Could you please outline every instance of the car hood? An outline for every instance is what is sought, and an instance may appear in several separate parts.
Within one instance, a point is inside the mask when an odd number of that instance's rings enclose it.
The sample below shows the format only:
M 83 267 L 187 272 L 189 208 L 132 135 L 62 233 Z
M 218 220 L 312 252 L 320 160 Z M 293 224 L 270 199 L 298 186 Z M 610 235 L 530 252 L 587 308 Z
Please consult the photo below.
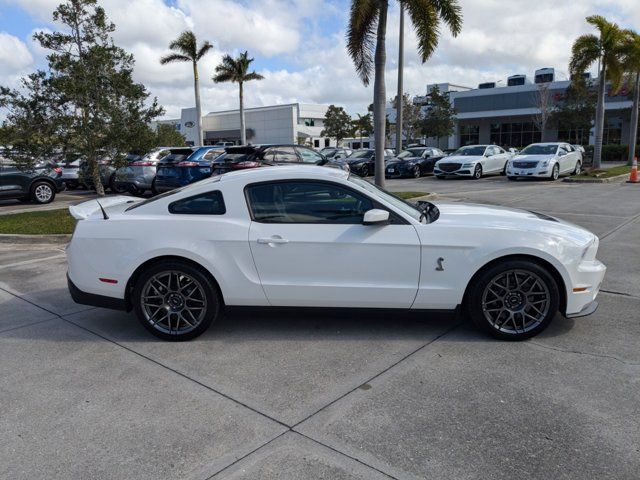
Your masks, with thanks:
M 529 230 L 550 235 L 564 239 L 571 240 L 577 244 L 582 245 L 588 244 L 594 240 L 595 235 L 584 228 L 542 213 L 512 208 L 477 204 L 434 202 L 440 212 L 437 222 L 455 226 L 461 226 L 511 230 Z
M 556 155 L 550 154 L 526 155 L 526 154 L 524 155 L 517 155 L 512 159 L 515 161 L 539 161 L 548 160 L 552 159 Z
M 449 156 L 442 159 L 436 162 L 440 164 L 453 163 L 470 163 L 475 162 L 483 158 L 482 156 L 460 155 L 456 156 Z
M 371 158 L 369 157 L 362 157 L 354 158 L 346 157 L 348 158 L 344 159 L 345 162 L 350 164 L 354 163 L 358 163 L 367 162 L 371 160 Z
M 417 161 L 421 159 L 421 157 L 408 157 L 400 158 L 394 157 L 389 160 L 389 163 L 396 163 L 409 162 L 413 162 Z

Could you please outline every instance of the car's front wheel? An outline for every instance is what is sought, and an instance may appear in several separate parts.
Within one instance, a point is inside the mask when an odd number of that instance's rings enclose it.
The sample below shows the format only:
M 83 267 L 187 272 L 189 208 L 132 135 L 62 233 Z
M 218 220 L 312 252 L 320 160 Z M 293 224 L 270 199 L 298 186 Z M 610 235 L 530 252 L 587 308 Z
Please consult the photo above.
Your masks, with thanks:
M 361 176 L 364 177 L 368 177 L 369 175 L 369 169 L 367 165 L 363 165 L 361 169 Z
M 41 204 L 47 204 L 52 202 L 55 198 L 55 191 L 53 187 L 47 182 L 37 182 L 32 186 L 31 191 L 31 199 L 34 203 Z
M 553 167 L 550 178 L 553 181 L 557 180 L 559 177 L 559 165 L 557 164 Z
M 473 174 L 473 178 L 475 179 L 479 179 L 482 178 L 483 173 L 482 166 L 479 164 L 478 163 L 475 167 Z
M 537 263 L 527 260 L 512 260 L 497 264 L 483 271 L 474 281 L 467 299 L 467 308 L 472 321 L 484 331 L 499 339 L 508 340 L 523 340 L 537 335 L 549 325 L 559 308 L 559 291 L 557 283 L 548 271 Z
M 417 165 L 416 165 L 413 170 L 413 177 L 416 178 L 420 178 L 421 176 L 421 171 L 419 166 Z
M 132 298 L 137 316 L 142 325 L 154 335 L 164 340 L 175 341 L 190 340 L 202 334 L 218 317 L 222 301 L 217 287 L 207 274 L 200 269 L 185 262 L 177 261 L 165 261 L 152 266 L 141 274 L 134 287 Z

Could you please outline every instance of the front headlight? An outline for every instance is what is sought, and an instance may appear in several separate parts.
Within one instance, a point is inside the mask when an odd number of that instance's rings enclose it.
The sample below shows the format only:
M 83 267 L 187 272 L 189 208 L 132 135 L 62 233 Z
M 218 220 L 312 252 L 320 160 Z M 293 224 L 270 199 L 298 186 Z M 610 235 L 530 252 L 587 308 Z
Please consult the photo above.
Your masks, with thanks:
M 549 160 L 546 160 L 539 163 L 540 168 L 541 167 L 545 167 L 549 165 Z
M 466 163 L 462 165 L 462 168 L 471 168 L 473 167 L 473 163 Z

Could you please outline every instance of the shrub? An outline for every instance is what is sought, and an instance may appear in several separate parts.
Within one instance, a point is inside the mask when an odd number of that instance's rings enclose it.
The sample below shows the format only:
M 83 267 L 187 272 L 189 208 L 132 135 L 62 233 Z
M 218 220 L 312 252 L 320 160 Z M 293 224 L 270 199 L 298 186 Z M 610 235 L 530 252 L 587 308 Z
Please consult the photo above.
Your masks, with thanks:
M 628 157 L 629 145 L 603 145 L 602 152 L 602 161 L 626 161 Z M 592 145 L 585 146 L 586 156 L 588 159 L 592 159 L 593 157 L 594 146 Z M 636 156 L 640 156 L 640 145 L 636 147 Z

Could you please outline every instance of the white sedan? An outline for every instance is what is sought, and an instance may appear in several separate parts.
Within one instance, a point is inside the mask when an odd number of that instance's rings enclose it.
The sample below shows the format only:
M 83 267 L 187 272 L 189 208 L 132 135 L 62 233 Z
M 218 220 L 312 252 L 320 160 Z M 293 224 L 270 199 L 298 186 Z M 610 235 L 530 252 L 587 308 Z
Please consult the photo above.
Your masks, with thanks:
M 553 180 L 557 180 L 560 175 L 570 174 L 576 175 L 581 172 L 583 158 L 581 151 L 567 143 L 556 142 L 552 143 L 538 143 L 529 145 L 524 149 L 507 164 L 506 175 L 511 180 L 515 180 L 519 177 L 528 177 L 547 178 Z
M 470 145 L 462 147 L 450 155 L 436 162 L 434 168 L 434 174 L 436 178 L 441 179 L 449 177 L 470 177 L 476 179 L 480 179 L 483 175 L 492 174 L 503 174 L 507 163 L 513 155 L 496 145 Z
M 134 311 L 143 325 L 156 336 L 169 340 L 185 340 L 201 335 L 227 306 L 380 308 L 385 309 L 455 311 L 463 308 L 479 327 L 501 339 L 526 339 L 544 330 L 558 311 L 569 317 L 586 315 L 596 310 L 596 296 L 606 269 L 596 258 L 598 238 L 587 230 L 540 213 L 490 206 L 424 202 L 414 206 L 343 170 L 316 167 L 287 166 L 254 169 L 224 174 L 145 200 L 122 197 L 93 200 L 69 208 L 78 221 L 68 249 L 68 284 L 73 299 L 78 303 Z

